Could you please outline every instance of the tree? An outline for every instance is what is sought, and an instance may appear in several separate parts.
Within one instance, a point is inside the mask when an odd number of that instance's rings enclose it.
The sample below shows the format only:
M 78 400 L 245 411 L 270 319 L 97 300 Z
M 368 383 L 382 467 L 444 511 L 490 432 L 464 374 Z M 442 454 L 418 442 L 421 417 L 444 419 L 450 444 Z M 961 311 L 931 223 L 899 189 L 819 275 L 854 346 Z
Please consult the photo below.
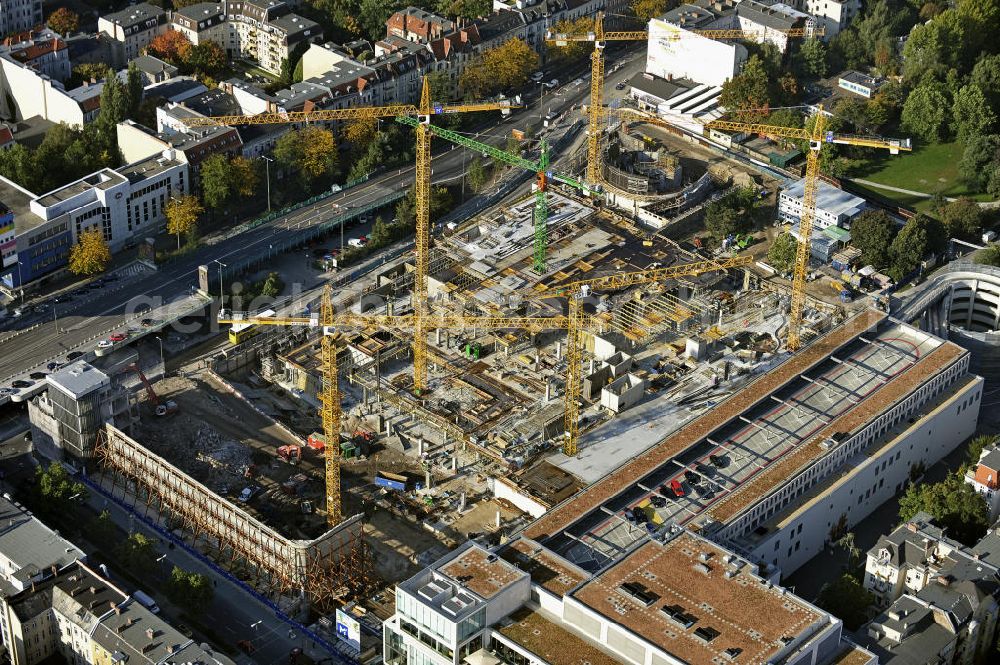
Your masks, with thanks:
M 511 93 L 523 87 L 527 81 L 530 74 L 538 68 L 539 56 L 524 40 L 514 38 L 484 53 L 475 61 L 467 67 L 459 82 L 465 93 L 474 97 L 485 97 L 501 92 Z
M 223 71 L 228 63 L 226 52 L 219 44 L 211 40 L 207 40 L 189 48 L 183 62 L 183 63 L 198 74 L 214 77 Z
M 109 67 L 106 71 L 104 78 L 104 86 L 101 92 L 101 103 L 97 122 L 103 131 L 114 132 L 116 125 L 128 117 L 131 105 L 131 101 L 128 90 L 115 73 L 113 69 Z
M 1000 244 L 992 243 L 985 248 L 976 252 L 973 258 L 974 262 L 995 267 L 1000 267 Z
M 568 41 L 565 45 L 551 44 L 546 44 L 546 47 L 553 58 L 558 61 L 567 63 L 581 61 L 591 51 L 592 47 L 589 42 L 579 41 Z M 562 19 L 556 22 L 551 31 L 557 34 L 586 34 L 594 30 L 594 19 L 589 16 L 582 16 L 576 20 Z M 664 0 L 639 0 L 643 2 L 661 2 Z
M 897 228 L 895 224 L 884 210 L 866 210 L 855 218 L 850 228 L 852 244 L 862 251 L 862 261 L 866 264 L 870 264 L 878 268 L 885 267 L 889 262 L 889 248 L 897 232 Z
M 390 233 L 387 225 L 381 216 L 377 216 L 374 222 L 369 237 L 370 244 L 377 248 L 384 246 L 390 241 Z
M 194 615 L 200 615 L 210 606 L 214 596 L 214 590 L 211 581 L 208 576 L 194 572 L 186 571 L 179 567 L 175 566 L 172 571 L 167 587 L 167 595 L 175 603 Z
M 79 17 L 76 13 L 65 7 L 60 7 L 51 13 L 47 20 L 47 26 L 57 33 L 63 36 L 68 36 L 77 30 L 79 26 Z
M 70 251 L 68 269 L 73 273 L 79 275 L 93 275 L 104 271 L 111 259 L 111 254 L 107 243 L 104 239 L 102 231 L 95 226 L 80 233 L 77 244 L 72 247 Z
M 719 103 L 740 118 L 749 119 L 760 117 L 767 114 L 767 110 L 770 105 L 769 78 L 763 62 L 759 56 L 753 55 L 746 62 L 741 72 L 723 84 Z
M 987 186 L 992 172 L 996 170 L 1000 160 L 1000 134 L 972 136 L 966 143 L 959 165 L 960 178 L 978 191 L 983 191 Z
M 374 118 L 357 118 L 346 122 L 343 127 L 342 134 L 342 138 L 357 150 L 367 148 L 367 144 L 375 138 L 378 130 L 378 121 Z
M 274 151 L 275 158 L 286 168 L 296 171 L 307 185 L 322 177 L 332 175 L 337 165 L 337 148 L 332 132 L 319 126 L 308 126 L 300 130 L 286 133 L 278 139 Z
M 714 238 L 721 240 L 732 234 L 745 232 L 752 228 L 755 214 L 756 196 L 752 189 L 735 189 L 717 200 L 707 204 L 704 209 L 705 227 Z
M 125 86 L 126 98 L 128 102 L 127 117 L 134 120 L 137 115 L 143 99 L 144 85 L 143 75 L 133 60 L 128 66 Z
M 797 240 L 789 233 L 783 233 L 774 241 L 768 251 L 767 258 L 768 263 L 780 273 L 783 274 L 789 272 L 793 267 L 795 262 L 797 249 Z
M 663 15 L 671 6 L 677 4 L 671 0 L 632 0 L 630 6 L 634 15 L 644 23 L 648 23 L 652 19 Z
M 997 443 L 998 437 L 995 435 L 978 435 L 969 440 L 966 457 L 967 463 L 971 465 L 975 465 L 979 462 L 982 451 L 988 448 L 993 448 Z
M 944 85 L 936 81 L 931 80 L 918 85 L 909 95 L 904 103 L 901 117 L 903 128 L 927 142 L 935 142 L 944 138 L 948 128 L 950 103 Z
M 991 108 L 1000 108 L 1000 54 L 983 54 L 978 59 L 971 73 L 969 83 L 979 88 L 987 98 Z
M 198 217 L 205 211 L 196 196 L 188 195 L 177 198 L 173 198 L 165 205 L 165 214 L 167 218 L 167 232 L 177 236 L 178 250 L 180 247 L 180 235 L 192 235 L 196 232 Z
M 182 64 L 187 57 L 189 52 L 193 45 L 183 33 L 168 28 L 168 30 L 154 38 L 146 48 L 147 53 L 176 65 Z
M 241 155 L 237 155 L 232 158 L 229 163 L 229 170 L 231 178 L 231 190 L 242 197 L 248 197 L 253 196 L 256 191 L 260 181 L 260 173 L 257 164 L 252 160 Z
M 811 38 L 803 41 L 798 51 L 796 61 L 798 70 L 805 79 L 815 80 L 820 79 L 826 76 L 827 69 L 826 56 L 826 47 L 823 42 L 815 38 Z
M 117 528 L 108 510 L 103 510 L 99 515 L 90 520 L 88 527 L 88 539 L 95 543 L 99 543 L 105 546 L 109 545 L 117 538 Z
M 230 196 L 233 179 L 229 169 L 229 161 L 225 155 L 217 153 L 206 158 L 200 167 L 200 172 L 202 199 L 205 205 L 216 210 L 226 202 Z
M 487 182 L 487 177 L 486 170 L 481 159 L 477 155 L 468 166 L 467 174 L 469 185 L 473 192 L 480 192 Z
M 35 468 L 35 486 L 34 491 L 37 497 L 40 512 L 49 515 L 64 515 L 72 501 L 85 499 L 87 495 L 86 488 L 82 483 L 74 481 L 60 462 L 52 462 L 46 467 L 39 466 Z
M 921 511 L 930 514 L 938 525 L 946 530 L 950 536 L 969 546 L 975 544 L 985 533 L 989 526 L 988 507 L 983 497 L 977 493 L 973 487 L 965 482 L 959 473 L 951 473 L 940 483 L 909 484 L 905 493 L 899 502 L 899 516 L 902 521 L 908 521 Z
M 918 267 L 925 256 L 930 252 L 940 251 L 942 243 L 942 237 L 946 237 L 941 222 L 923 214 L 918 214 L 907 222 L 893 240 L 889 250 L 892 261 L 891 274 L 897 281 Z
M 982 229 L 982 213 L 978 205 L 969 198 L 963 197 L 944 206 L 941 212 L 941 218 L 950 236 L 966 240 L 975 240 L 980 237 Z
M 974 136 L 988 134 L 994 127 L 996 123 L 996 115 L 990 107 L 990 103 L 981 89 L 977 85 L 970 84 L 962 87 L 955 96 L 952 111 L 952 115 L 955 132 L 959 139 L 966 140 Z
M 452 198 L 446 187 L 437 186 L 431 188 L 430 197 L 430 219 L 436 219 L 448 212 L 453 204 Z M 405 197 L 397 205 L 395 213 L 399 223 L 410 228 L 415 227 L 415 191 L 410 187 Z
M 141 533 L 133 533 L 119 545 L 116 552 L 118 560 L 128 568 L 137 574 L 144 575 L 152 572 L 156 562 L 156 550 L 152 540 L 148 537 Z
M 839 578 L 822 586 L 816 601 L 818 606 L 834 615 L 842 620 L 847 628 L 855 630 L 867 621 L 867 609 L 875 600 L 874 596 L 863 587 L 854 575 L 846 573 Z

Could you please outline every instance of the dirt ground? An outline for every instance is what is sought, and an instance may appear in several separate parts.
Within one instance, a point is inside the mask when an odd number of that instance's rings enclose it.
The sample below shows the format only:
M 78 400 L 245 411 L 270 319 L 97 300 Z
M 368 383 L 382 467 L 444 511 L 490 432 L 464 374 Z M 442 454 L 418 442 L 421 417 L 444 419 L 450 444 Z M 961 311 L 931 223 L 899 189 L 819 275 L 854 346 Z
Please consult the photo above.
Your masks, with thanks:
M 136 429 L 135 438 L 220 495 L 235 500 L 246 486 L 255 488 L 255 496 L 244 508 L 289 537 L 312 538 L 321 534 L 325 528 L 322 514 L 305 514 L 300 504 L 307 500 L 315 508 L 322 507 L 323 487 L 322 458 L 305 448 L 301 464 L 291 465 L 277 458 L 276 451 L 279 446 L 293 444 L 301 445 L 302 441 L 290 435 L 244 402 L 213 383 L 206 375 L 180 376 L 170 377 L 156 383 L 154 387 L 162 402 L 175 401 L 180 409 L 177 413 L 161 418 L 152 417 L 148 403 L 142 406 L 143 419 Z M 256 477 L 246 478 L 248 467 Z

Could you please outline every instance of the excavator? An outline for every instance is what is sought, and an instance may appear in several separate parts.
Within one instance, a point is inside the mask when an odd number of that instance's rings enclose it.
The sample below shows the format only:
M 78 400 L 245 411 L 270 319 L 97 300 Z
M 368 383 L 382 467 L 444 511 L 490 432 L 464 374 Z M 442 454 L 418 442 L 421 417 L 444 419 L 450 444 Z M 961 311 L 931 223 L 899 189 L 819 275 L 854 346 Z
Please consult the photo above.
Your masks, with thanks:
M 146 391 L 149 402 L 153 405 L 156 417 L 164 417 L 179 412 L 178 404 L 172 400 L 162 403 L 147 378 L 135 362 L 126 368 L 126 371 L 132 371 L 137 373 Z

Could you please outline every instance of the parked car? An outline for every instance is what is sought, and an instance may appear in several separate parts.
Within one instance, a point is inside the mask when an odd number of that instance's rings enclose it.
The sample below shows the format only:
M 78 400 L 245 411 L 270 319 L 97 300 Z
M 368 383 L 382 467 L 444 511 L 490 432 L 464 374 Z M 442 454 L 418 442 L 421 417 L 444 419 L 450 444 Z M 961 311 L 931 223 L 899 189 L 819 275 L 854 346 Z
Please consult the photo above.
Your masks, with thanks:
M 237 500 L 241 503 L 248 503 L 253 497 L 255 493 L 254 488 L 250 487 L 245 487 L 241 492 Z
M 85 355 L 83 352 L 78 351 L 74 351 L 67 354 L 67 361 L 73 361 Z
M 655 508 L 661 508 L 665 506 L 667 502 L 665 498 L 659 495 L 655 495 L 650 498 L 650 504 Z
M 537 71 L 530 75 L 530 79 L 534 82 L 537 83 L 541 82 L 544 77 L 544 73 L 540 71 Z
M 723 468 L 728 465 L 728 460 L 725 454 L 710 454 L 709 459 L 712 465 L 718 468 Z
M 106 339 L 98 343 L 97 347 L 102 349 L 109 348 L 113 346 L 114 342 L 108 339 Z
M 626 83 L 623 81 L 616 84 L 615 89 L 619 91 L 624 90 L 626 87 Z
M 684 473 L 685 480 L 690 484 L 697 484 L 700 480 L 700 476 L 693 471 L 689 470 L 685 470 Z
M 56 370 L 62 367 L 62 363 L 57 362 L 55 361 L 51 361 L 53 362 L 49 362 L 46 366 L 47 370 L 52 371 Z
M 109 341 L 114 342 L 120 342 L 125 341 L 128 337 L 127 333 L 112 333 L 108 338 Z
M 675 497 L 681 497 L 685 496 L 685 492 L 682 483 L 675 479 L 671 480 L 669 486 L 671 491 Z
M 33 372 L 29 374 L 29 378 L 36 380 L 40 380 L 44 379 L 47 375 L 47 373 L 42 371 L 36 371 L 38 372 Z
M 22 380 L 14 380 L 11 385 L 15 388 L 26 388 L 30 387 L 34 385 L 34 381 Z

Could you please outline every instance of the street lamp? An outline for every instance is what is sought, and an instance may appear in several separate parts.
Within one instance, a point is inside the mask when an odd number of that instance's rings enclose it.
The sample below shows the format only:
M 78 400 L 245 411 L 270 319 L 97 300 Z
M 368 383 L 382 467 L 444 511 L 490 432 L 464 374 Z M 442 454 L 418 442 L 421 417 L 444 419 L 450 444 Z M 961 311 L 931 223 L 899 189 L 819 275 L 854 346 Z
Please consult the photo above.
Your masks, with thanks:
M 164 359 L 163 344 L 163 340 L 159 335 L 154 338 L 159 342 L 160 356 L 162 371 L 162 375 L 166 377 L 165 363 Z
M 275 160 L 261 154 L 260 158 L 266 162 L 266 170 L 267 192 L 267 198 L 268 212 L 271 212 L 270 182 L 269 169 L 269 164 Z
M 219 270 L 220 290 L 220 308 L 224 303 L 224 297 L 223 274 L 223 268 L 228 267 L 227 265 L 216 259 L 212 261 L 220 266 Z

